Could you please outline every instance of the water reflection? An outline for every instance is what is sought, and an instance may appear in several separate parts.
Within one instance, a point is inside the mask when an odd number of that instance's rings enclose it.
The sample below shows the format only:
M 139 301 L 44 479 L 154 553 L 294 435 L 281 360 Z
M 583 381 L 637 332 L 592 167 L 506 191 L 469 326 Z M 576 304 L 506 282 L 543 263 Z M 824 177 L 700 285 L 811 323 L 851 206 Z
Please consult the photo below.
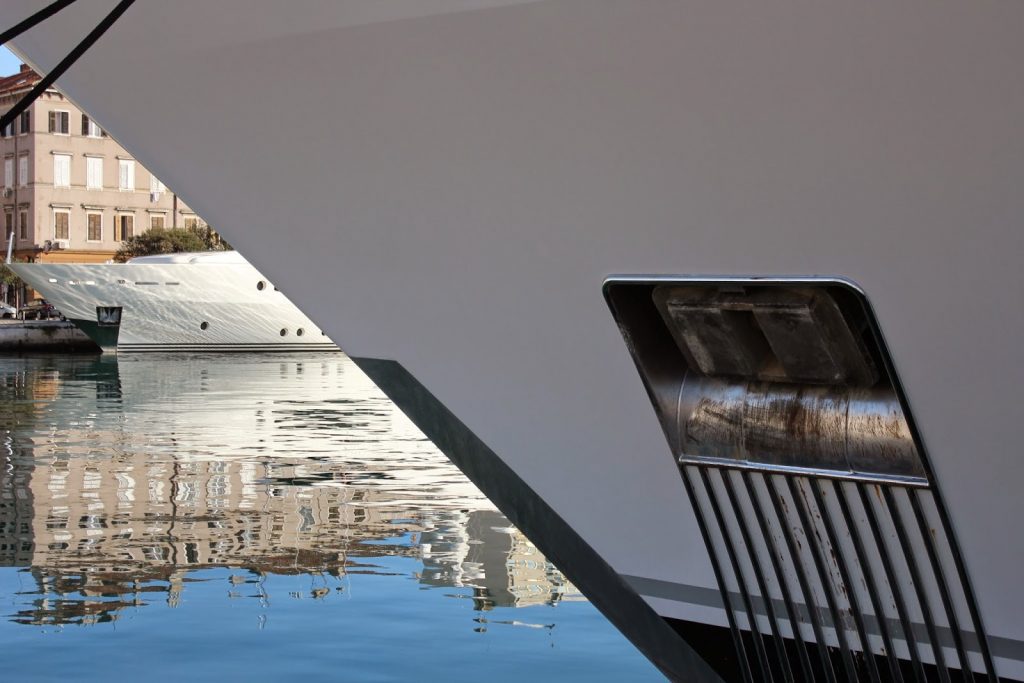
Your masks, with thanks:
M 229 568 L 224 594 L 228 600 L 326 599 L 346 592 L 352 576 L 393 574 L 396 567 L 380 558 L 398 557 L 415 559 L 417 570 L 405 576 L 426 587 L 461 588 L 450 595 L 471 600 L 476 611 L 583 599 L 561 574 L 408 422 L 342 354 L 290 357 L 129 356 L 121 358 L 0 358 L 0 566 L 23 567 L 33 581 L 18 592 L 9 620 L 32 625 L 90 624 L 114 621 L 140 606 L 162 603 L 175 608 L 194 583 L 218 580 L 202 570 Z M 285 575 L 309 575 L 308 589 L 275 595 L 265 579 Z M 481 630 L 489 621 L 483 613 L 474 621 Z

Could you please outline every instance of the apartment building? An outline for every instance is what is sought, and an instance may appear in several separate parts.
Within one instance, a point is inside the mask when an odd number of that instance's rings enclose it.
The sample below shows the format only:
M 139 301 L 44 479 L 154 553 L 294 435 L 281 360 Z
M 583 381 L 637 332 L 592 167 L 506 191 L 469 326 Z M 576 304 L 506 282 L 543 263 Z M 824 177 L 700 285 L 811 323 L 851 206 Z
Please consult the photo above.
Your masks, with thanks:
M 105 262 L 113 256 L 122 241 L 151 228 L 166 227 L 204 228 L 202 220 L 88 116 L 52 87 L 15 121 L 0 133 L 0 154 L 3 158 L 2 181 L 2 214 L 5 252 L 10 235 L 14 234 L 13 255 L 18 260 L 54 262 Z M 7 111 L 40 80 L 40 76 L 24 64 L 18 74 L 0 78 L 0 112 Z

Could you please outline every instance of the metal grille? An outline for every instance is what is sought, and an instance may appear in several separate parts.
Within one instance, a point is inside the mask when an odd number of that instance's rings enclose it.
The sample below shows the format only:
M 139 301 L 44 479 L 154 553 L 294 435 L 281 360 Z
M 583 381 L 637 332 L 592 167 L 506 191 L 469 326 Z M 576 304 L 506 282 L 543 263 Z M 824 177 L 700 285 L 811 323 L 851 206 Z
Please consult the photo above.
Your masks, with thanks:
M 876 320 L 862 292 L 844 282 L 815 278 L 732 278 L 723 280 L 668 277 L 611 278 L 605 285 L 606 296 L 679 466 L 708 550 L 745 680 L 907 681 L 998 680 L 959 548 Z
M 790 473 L 774 473 L 684 458 L 680 460 L 681 473 L 702 529 L 717 578 L 744 680 L 904 681 L 997 679 L 979 621 L 962 564 L 946 531 L 937 499 L 928 486 Z

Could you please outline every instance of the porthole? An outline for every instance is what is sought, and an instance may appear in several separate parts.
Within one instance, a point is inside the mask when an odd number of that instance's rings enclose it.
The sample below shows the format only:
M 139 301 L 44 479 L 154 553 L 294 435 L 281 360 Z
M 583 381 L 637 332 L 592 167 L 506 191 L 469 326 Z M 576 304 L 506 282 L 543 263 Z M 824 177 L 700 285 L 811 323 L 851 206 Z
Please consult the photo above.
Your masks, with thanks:
M 264 290 L 267 285 L 266 281 L 261 280 L 257 283 L 256 287 L 258 291 L 260 291 Z
M 284 337 L 285 336 L 286 336 L 288 332 L 287 328 L 282 328 L 280 331 L 280 336 Z
M 304 332 L 304 329 L 302 328 L 298 328 L 296 331 L 296 336 L 303 336 Z
M 200 329 L 204 331 L 208 329 L 209 325 L 208 321 L 203 321 L 200 325 Z

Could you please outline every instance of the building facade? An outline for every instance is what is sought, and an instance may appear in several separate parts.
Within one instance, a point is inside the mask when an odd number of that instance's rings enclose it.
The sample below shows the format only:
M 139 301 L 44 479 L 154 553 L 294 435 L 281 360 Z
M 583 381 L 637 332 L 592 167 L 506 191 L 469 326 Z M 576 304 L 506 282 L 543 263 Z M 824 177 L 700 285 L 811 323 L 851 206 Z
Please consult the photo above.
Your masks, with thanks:
M 104 262 L 110 260 L 124 239 L 153 228 L 205 228 L 203 221 L 89 117 L 55 89 L 50 89 L 36 100 L 25 113 L 0 133 L 0 154 L 3 158 L 2 179 L 2 214 L 5 252 L 10 238 L 14 233 L 13 255 L 16 260 L 50 262 Z M 7 111 L 40 80 L 40 76 L 23 64 L 19 73 L 0 79 L 0 112 Z

